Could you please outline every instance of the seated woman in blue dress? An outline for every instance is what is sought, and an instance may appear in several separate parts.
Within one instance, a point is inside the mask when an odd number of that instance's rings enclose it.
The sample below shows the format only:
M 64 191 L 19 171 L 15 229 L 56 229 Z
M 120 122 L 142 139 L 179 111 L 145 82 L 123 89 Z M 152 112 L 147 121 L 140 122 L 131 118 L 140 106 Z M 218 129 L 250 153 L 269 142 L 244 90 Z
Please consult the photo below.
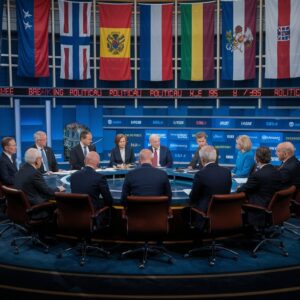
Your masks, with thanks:
M 127 139 L 126 135 L 122 134 L 117 134 L 115 138 L 115 141 L 116 147 L 112 149 L 110 157 L 110 166 L 113 167 L 123 167 L 135 163 L 135 158 L 133 149 L 131 146 L 127 145 Z
M 238 153 L 236 161 L 236 165 L 234 169 L 233 167 L 232 174 L 232 176 L 237 177 L 248 177 L 253 169 L 255 165 L 254 157 L 254 153 L 251 149 L 252 147 L 252 143 L 250 139 L 247 135 L 242 135 L 237 137 L 236 142 L 236 148 L 238 149 Z

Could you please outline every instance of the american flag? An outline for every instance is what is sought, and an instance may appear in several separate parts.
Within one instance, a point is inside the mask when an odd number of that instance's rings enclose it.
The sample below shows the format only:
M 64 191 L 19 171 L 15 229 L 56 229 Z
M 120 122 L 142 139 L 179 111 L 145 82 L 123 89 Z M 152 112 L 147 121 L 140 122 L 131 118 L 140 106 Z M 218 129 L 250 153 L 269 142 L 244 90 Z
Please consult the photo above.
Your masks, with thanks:
M 90 71 L 90 30 L 91 2 L 75 2 L 59 1 L 60 31 L 61 55 L 61 67 L 60 78 L 72 80 L 83 80 L 91 78 Z

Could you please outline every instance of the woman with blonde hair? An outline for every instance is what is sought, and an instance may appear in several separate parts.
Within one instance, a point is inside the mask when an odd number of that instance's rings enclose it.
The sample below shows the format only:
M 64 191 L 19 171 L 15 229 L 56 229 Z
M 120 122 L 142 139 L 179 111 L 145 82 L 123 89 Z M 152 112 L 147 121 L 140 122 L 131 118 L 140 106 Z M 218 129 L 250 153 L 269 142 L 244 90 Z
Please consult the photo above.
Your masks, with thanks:
M 255 164 L 254 157 L 254 153 L 252 150 L 252 143 L 248 135 L 241 135 L 237 137 L 236 142 L 236 148 L 238 149 L 238 153 L 236 161 L 236 165 L 234 169 L 232 171 L 232 175 L 235 177 L 248 177 L 250 174 Z

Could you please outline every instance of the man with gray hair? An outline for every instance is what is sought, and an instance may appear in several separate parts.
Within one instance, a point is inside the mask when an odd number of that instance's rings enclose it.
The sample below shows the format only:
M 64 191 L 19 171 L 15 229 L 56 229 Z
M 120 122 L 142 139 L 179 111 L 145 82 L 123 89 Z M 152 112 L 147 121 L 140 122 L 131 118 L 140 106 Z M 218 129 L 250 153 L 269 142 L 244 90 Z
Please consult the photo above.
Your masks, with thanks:
M 35 144 L 30 147 L 30 148 L 34 148 L 38 149 L 41 154 L 42 160 L 41 166 L 39 169 L 42 173 L 49 172 L 49 171 L 56 172 L 58 171 L 58 168 L 55 156 L 52 149 L 51 148 L 47 146 L 47 136 L 45 132 L 41 131 L 38 131 L 34 133 L 34 138 Z
M 34 148 L 29 148 L 25 153 L 25 158 L 24 156 L 25 163 L 20 169 L 17 173 L 15 179 L 15 187 L 22 190 L 28 197 L 29 200 L 32 205 L 38 204 L 48 200 L 52 197 L 54 197 L 54 193 L 58 191 L 63 191 L 65 190 L 63 186 L 60 186 L 54 189 L 48 186 L 45 181 L 39 169 L 42 163 L 42 157 L 40 151 Z
M 172 193 L 170 184 L 167 173 L 164 171 L 156 168 L 152 166 L 152 159 L 153 161 L 152 152 L 148 149 L 142 149 L 139 155 L 140 167 L 137 168 L 129 172 L 125 177 L 123 185 L 122 194 L 121 198 L 123 203 L 126 203 L 127 196 L 133 195 L 136 196 L 168 196 L 170 202 L 172 197 Z
M 276 149 L 276 153 L 279 159 L 282 163 L 279 169 L 281 175 L 283 187 L 284 188 L 288 187 L 292 185 L 295 185 L 298 190 L 300 189 L 300 163 L 299 161 L 294 154 L 295 150 L 294 145 L 290 142 L 285 142 L 278 144 L 278 145 Z
M 192 188 L 190 195 L 190 204 L 198 208 L 204 212 L 207 212 L 208 204 L 212 195 L 217 194 L 229 194 L 231 190 L 232 179 L 231 176 L 231 172 L 227 169 L 218 165 L 216 162 L 217 155 L 216 150 L 213 146 L 204 146 L 199 150 L 199 155 L 203 168 L 196 173 L 194 177 Z M 205 220 L 197 218 L 195 223 L 195 227 L 202 229 Z

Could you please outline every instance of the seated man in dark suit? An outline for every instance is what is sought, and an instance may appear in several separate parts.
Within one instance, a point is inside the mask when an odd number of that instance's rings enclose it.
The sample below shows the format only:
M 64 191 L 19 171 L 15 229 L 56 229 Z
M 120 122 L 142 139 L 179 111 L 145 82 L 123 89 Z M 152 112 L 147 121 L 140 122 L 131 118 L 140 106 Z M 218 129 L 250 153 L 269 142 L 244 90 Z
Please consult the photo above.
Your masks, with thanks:
M 106 178 L 103 174 L 98 173 L 95 171 L 98 167 L 100 162 L 100 158 L 97 152 L 91 151 L 86 155 L 85 160 L 85 167 L 79 171 L 76 172 L 71 175 L 70 183 L 71 183 L 71 193 L 89 194 L 92 199 L 94 208 L 98 209 L 104 206 L 109 206 L 113 204 L 113 199 L 110 191 L 108 185 Z M 102 202 L 99 198 L 100 194 L 102 197 Z
M 167 147 L 163 146 L 160 145 L 160 139 L 159 135 L 155 134 L 151 134 L 153 135 L 150 135 L 149 141 L 151 145 L 149 148 L 153 153 L 153 157 L 152 164 L 155 167 L 162 167 L 171 168 L 173 165 L 173 160 L 172 155 L 170 151 Z
M 94 145 L 92 145 L 92 133 L 86 130 L 83 130 L 80 134 L 80 143 L 71 149 L 70 156 L 70 161 L 71 169 L 74 170 L 79 170 L 84 167 L 84 160 L 86 155 L 91 151 L 96 151 L 96 149 Z
M 0 180 L 3 185 L 13 186 L 14 182 L 15 176 L 18 170 L 17 169 L 16 159 L 15 155 L 16 151 L 16 144 L 15 140 L 11 137 L 4 137 L 2 140 L 2 147 L 3 151 L 0 158 Z
M 246 183 L 238 188 L 238 192 L 245 192 L 250 203 L 259 205 L 267 207 L 275 192 L 276 192 L 282 188 L 280 172 L 277 168 L 270 164 L 271 158 L 271 150 L 267 147 L 259 147 L 256 151 L 255 158 L 257 166 L 257 171 L 250 175 Z M 263 215 L 255 214 L 250 213 L 248 219 L 249 223 L 253 225 L 259 225 L 264 223 Z
M 33 205 L 46 201 L 54 197 L 54 193 L 58 191 L 63 191 L 65 190 L 63 186 L 59 186 L 55 189 L 49 187 L 46 183 L 39 169 L 42 163 L 42 159 L 40 151 L 34 148 L 29 148 L 25 153 L 25 158 L 24 156 L 25 163 L 20 169 L 17 173 L 15 179 L 15 184 L 14 184 L 17 189 L 20 189 L 27 195 L 30 202 Z
M 35 144 L 31 146 L 31 148 L 35 148 L 39 150 L 41 154 L 42 158 L 42 162 L 41 166 L 39 170 L 43 173 L 50 171 L 53 172 L 57 172 L 58 168 L 55 156 L 52 149 L 51 148 L 47 146 L 47 136 L 45 132 L 41 131 L 38 131 L 34 133 L 34 138 Z
M 171 187 L 169 182 L 167 173 L 162 170 L 152 167 L 152 152 L 148 149 L 142 149 L 139 155 L 140 167 L 137 168 L 131 171 L 126 175 L 124 180 L 121 199 L 122 203 L 126 203 L 127 196 L 133 195 L 138 196 L 168 196 L 171 202 L 172 194 Z
M 278 145 L 276 149 L 276 153 L 279 159 L 282 163 L 279 169 L 281 175 L 283 187 L 286 188 L 292 185 L 296 186 L 297 190 L 300 190 L 300 162 L 296 157 L 294 154 L 295 153 L 295 149 L 293 144 L 289 142 L 285 142 L 278 144 Z
M 218 165 L 216 162 L 217 155 L 216 150 L 213 146 L 204 146 L 199 150 L 199 155 L 203 168 L 201 169 L 195 174 L 194 178 L 191 192 L 189 196 L 190 198 L 190 204 L 198 208 L 203 212 L 207 212 L 208 204 L 210 200 L 212 195 L 217 194 L 229 194 L 231 190 L 232 180 L 231 176 L 231 172 L 227 169 Z M 194 226 L 199 229 L 202 229 L 205 223 L 203 218 L 197 217 L 195 221 Z

